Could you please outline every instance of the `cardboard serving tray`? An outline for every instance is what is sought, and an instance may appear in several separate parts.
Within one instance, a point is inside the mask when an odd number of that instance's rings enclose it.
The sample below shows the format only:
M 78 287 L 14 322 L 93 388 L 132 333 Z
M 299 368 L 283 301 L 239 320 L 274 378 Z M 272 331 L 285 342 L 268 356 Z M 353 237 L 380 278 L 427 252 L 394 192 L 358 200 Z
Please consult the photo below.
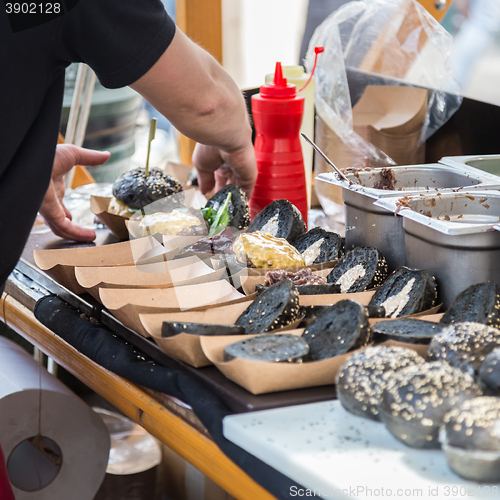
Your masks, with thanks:
M 249 295 L 254 293 L 257 285 L 263 285 L 266 279 L 265 275 L 259 274 L 257 275 L 250 275 L 246 277 L 240 276 L 240 280 L 241 286 L 245 294 Z M 313 271 L 313 274 L 326 278 L 333 268 L 324 268 L 326 269 L 317 270 Z
M 99 288 L 163 288 L 202 283 L 223 279 L 226 273 L 224 269 L 214 270 L 198 258 L 191 258 L 164 262 L 141 264 L 133 266 L 111 267 L 75 267 L 75 276 L 78 283 L 95 298 L 99 300 Z
M 411 315 L 393 318 L 370 318 L 369 321 L 371 326 L 378 322 L 395 320 L 409 318 L 416 318 L 421 320 L 435 322 L 439 322 L 444 313 L 437 313 L 443 305 L 441 303 L 433 308 Z
M 152 335 L 153 339 L 162 350 L 166 354 L 182 361 L 196 368 L 212 365 L 212 363 L 205 355 L 201 347 L 201 339 L 206 336 L 191 334 L 186 334 L 182 333 L 168 338 L 163 338 L 160 331 L 160 335 Z M 301 321 L 299 318 L 297 321 L 272 333 L 281 333 L 296 328 Z M 240 338 L 247 336 L 235 335 L 227 335 L 223 338 Z M 224 324 L 234 324 L 234 320 L 233 322 Z M 223 336 L 217 336 L 218 339 Z
M 299 304 L 302 306 L 329 305 L 333 305 L 342 300 L 351 300 L 356 301 L 363 305 L 368 305 L 375 291 L 374 289 L 372 290 L 353 293 L 341 294 L 343 293 L 335 294 L 303 295 L 299 295 Z
M 343 363 L 356 351 L 352 351 L 340 356 L 318 361 L 298 363 L 277 363 L 236 359 L 227 362 L 223 361 L 223 351 L 226 346 L 253 336 L 210 337 L 206 336 L 200 339 L 202 349 L 207 358 L 229 379 L 236 383 L 255 395 L 273 392 L 334 384 L 337 372 Z M 286 331 L 286 333 L 301 336 L 304 330 L 300 329 Z M 264 335 L 278 335 L 281 333 L 269 333 Z
M 424 123 L 427 110 L 428 91 L 424 89 L 415 87 L 400 86 L 368 85 L 360 98 L 352 110 L 353 120 L 358 133 L 363 136 L 362 128 L 372 128 L 377 131 L 399 136 L 410 134 Z
M 181 323 L 184 322 L 214 324 L 234 324 L 237 319 L 252 302 L 256 295 L 248 297 L 241 301 L 233 302 L 229 305 L 217 306 L 207 309 L 160 313 L 150 313 L 140 314 L 139 318 L 145 330 L 152 336 L 161 336 L 162 325 L 164 321 Z
M 167 288 L 137 288 L 133 289 L 111 288 L 100 288 L 99 293 L 100 301 L 121 323 L 144 336 L 150 336 L 144 328 L 139 318 L 139 314 L 146 314 L 178 312 L 196 309 L 208 309 L 214 307 L 249 300 L 244 295 L 240 293 L 225 280 L 192 285 L 178 286 Z
M 344 362 L 355 353 L 366 348 L 354 350 L 339 356 L 323 360 L 298 363 L 279 363 L 234 359 L 227 362 L 223 360 L 224 347 L 252 336 L 237 336 L 215 337 L 203 336 L 201 340 L 201 348 L 206 356 L 226 377 L 244 388 L 254 395 L 297 389 L 335 384 L 337 373 Z M 388 341 L 377 345 L 390 345 L 399 346 L 414 350 L 421 356 L 426 357 L 427 345 L 410 344 L 392 341 Z M 304 333 L 302 328 L 293 330 L 264 334 L 268 335 L 285 333 L 300 336 Z
M 137 263 L 144 265 L 169 259 L 177 254 L 177 250 L 166 250 L 154 237 L 146 237 L 135 240 L 100 246 L 79 247 L 75 248 L 33 250 L 33 258 L 37 266 L 55 280 L 76 294 L 84 293 L 85 289 L 76 280 L 75 267 L 90 267 L 131 266 Z
M 90 209 L 96 216 L 98 221 L 104 225 L 120 240 L 129 240 L 129 232 L 127 228 L 126 222 L 129 218 L 109 213 L 108 208 L 112 197 L 107 197 L 91 195 L 90 200 Z
M 233 412 L 245 412 L 329 400 L 335 398 L 335 386 L 326 386 L 273 393 L 255 396 L 240 386 L 229 380 L 214 366 L 209 366 L 202 368 L 195 368 L 177 360 L 163 353 L 156 343 L 136 332 L 125 327 L 108 312 L 104 310 L 102 315 L 103 325 L 163 366 L 175 369 L 188 374 L 214 392 Z M 37 268 L 34 263 L 33 250 L 39 249 L 63 247 L 71 244 L 48 232 L 31 234 L 24 249 L 23 256 L 19 264 L 27 275 L 32 277 L 37 283 L 45 283 L 53 293 L 66 297 L 67 290 Z M 71 294 L 72 299 L 67 300 L 75 307 L 88 315 L 92 313 L 92 306 L 84 296 L 78 296 Z M 115 243 L 115 236 L 106 228 L 97 228 L 96 245 Z
M 288 271 L 293 272 L 297 272 L 302 269 L 309 268 L 313 271 L 319 271 L 325 269 L 332 269 L 338 262 L 338 260 L 334 260 L 318 264 L 314 264 L 307 266 L 299 266 L 286 268 L 282 268 Z M 244 275 L 245 271 L 247 276 L 265 276 L 266 272 L 279 270 L 279 268 L 258 268 L 248 267 L 240 272 Z

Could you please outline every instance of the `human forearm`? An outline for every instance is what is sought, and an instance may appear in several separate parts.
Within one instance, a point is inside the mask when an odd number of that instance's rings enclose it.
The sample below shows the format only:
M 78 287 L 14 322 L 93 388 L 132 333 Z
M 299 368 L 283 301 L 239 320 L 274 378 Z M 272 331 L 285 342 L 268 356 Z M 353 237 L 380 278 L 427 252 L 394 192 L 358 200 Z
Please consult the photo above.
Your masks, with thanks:
M 234 82 L 225 71 L 211 56 L 188 39 L 181 31 L 178 29 L 171 45 L 147 74 L 131 86 L 140 93 L 157 109 L 168 118 L 175 127 L 185 135 L 200 143 L 216 147 L 229 152 L 248 146 L 250 139 L 251 131 L 243 98 L 241 93 Z

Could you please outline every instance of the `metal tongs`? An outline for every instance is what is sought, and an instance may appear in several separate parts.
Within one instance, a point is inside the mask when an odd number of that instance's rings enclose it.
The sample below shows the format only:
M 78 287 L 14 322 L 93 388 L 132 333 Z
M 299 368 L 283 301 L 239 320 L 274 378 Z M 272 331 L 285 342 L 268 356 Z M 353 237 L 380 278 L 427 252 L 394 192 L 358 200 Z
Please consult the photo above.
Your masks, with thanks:
M 340 170 L 327 156 L 311 139 L 309 139 L 307 135 L 303 133 L 301 133 L 302 137 L 320 154 L 331 168 L 333 168 L 339 177 L 347 182 L 349 182 L 348 178 L 343 174 Z

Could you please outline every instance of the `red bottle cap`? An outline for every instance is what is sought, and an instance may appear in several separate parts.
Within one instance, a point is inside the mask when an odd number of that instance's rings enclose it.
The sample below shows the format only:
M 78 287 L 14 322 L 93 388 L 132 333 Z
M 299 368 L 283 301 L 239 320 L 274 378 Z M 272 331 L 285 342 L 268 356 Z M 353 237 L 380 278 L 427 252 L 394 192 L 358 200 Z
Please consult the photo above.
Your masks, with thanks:
M 274 98 L 288 98 L 296 96 L 296 85 L 287 83 L 287 79 L 283 77 L 281 63 L 277 61 L 276 65 L 274 77 L 274 82 L 263 84 L 260 89 L 260 93 L 262 96 Z

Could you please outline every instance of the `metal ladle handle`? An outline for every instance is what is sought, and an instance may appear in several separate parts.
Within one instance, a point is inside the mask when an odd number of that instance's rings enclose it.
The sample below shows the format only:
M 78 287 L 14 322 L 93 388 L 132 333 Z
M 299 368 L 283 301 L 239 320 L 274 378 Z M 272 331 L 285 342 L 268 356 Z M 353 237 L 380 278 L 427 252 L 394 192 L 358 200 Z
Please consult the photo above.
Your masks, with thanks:
M 329 166 L 333 168 L 335 171 L 340 177 L 341 178 L 347 182 L 350 182 L 347 178 L 336 166 L 326 155 L 311 139 L 309 139 L 307 135 L 303 133 L 301 133 L 302 137 L 322 156 Z

